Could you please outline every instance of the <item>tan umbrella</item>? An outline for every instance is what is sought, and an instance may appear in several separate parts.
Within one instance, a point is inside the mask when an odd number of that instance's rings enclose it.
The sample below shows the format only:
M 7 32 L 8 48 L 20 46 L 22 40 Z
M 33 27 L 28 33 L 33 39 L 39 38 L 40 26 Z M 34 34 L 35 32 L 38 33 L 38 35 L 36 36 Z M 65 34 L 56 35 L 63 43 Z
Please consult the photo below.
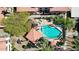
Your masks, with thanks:
M 26 38 L 29 38 L 27 39 L 33 43 L 35 43 L 35 41 L 39 40 L 42 36 L 42 34 L 34 29 L 33 27 L 30 32 L 27 34 Z

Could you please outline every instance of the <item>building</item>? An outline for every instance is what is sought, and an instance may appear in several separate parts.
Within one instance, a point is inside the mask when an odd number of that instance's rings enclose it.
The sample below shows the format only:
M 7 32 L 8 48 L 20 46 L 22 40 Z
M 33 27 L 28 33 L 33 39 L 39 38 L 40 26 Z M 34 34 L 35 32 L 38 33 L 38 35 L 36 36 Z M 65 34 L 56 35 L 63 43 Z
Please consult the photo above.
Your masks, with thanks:
M 3 30 L 4 26 L 0 26 L 0 51 L 9 51 L 9 45 L 10 35 L 9 34 L 4 32 Z
M 17 12 L 28 12 L 32 14 L 39 15 L 55 15 L 64 14 L 65 16 L 66 18 L 66 16 L 70 17 L 72 15 L 70 14 L 71 8 L 67 7 L 0 7 L 0 24 L 2 20 L 6 15 L 10 15 L 10 13 Z
M 17 7 L 16 10 L 16 12 L 31 12 L 29 13 L 33 14 L 37 15 L 35 14 L 44 15 L 57 15 L 62 14 L 66 17 L 64 18 L 68 17 L 71 17 L 71 11 L 70 13 L 71 9 L 72 8 L 66 7 Z

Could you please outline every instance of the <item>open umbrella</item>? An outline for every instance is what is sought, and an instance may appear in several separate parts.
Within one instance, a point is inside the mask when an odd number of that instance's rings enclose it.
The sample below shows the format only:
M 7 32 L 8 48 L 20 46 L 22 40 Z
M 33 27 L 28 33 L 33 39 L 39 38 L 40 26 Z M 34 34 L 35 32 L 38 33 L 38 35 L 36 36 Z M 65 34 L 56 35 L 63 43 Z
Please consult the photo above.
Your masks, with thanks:
M 42 34 L 34 29 L 33 27 L 30 32 L 27 34 L 26 38 L 33 43 L 35 43 L 35 41 L 39 40 L 42 36 Z

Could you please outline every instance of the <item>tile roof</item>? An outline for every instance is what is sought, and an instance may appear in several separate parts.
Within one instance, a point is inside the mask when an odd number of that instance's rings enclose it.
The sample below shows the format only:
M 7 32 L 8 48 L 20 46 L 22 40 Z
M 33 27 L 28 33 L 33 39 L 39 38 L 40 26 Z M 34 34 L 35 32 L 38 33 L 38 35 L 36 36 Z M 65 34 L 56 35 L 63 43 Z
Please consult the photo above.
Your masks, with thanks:
M 49 9 L 51 10 L 49 11 L 70 11 L 70 8 L 66 7 L 54 7 Z
M 32 12 L 36 12 L 40 9 L 38 9 L 39 7 L 32 8 L 30 7 L 17 7 L 17 12 L 25 12 L 23 11 L 27 12 L 25 11 Z M 68 7 L 52 7 L 51 6 L 50 11 L 70 11 L 70 8 Z
M 28 11 L 29 12 L 34 12 L 38 11 L 38 8 L 34 8 L 28 7 L 17 7 L 17 12 L 24 12 Z
M 6 42 L 5 38 L 0 38 L 0 51 L 6 51 Z

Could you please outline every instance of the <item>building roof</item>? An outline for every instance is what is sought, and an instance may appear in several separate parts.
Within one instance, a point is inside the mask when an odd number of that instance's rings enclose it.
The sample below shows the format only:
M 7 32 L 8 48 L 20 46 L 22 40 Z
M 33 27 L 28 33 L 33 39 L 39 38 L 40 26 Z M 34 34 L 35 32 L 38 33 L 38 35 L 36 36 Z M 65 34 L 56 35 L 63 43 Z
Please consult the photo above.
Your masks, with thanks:
M 17 7 L 17 12 L 25 12 L 23 11 L 27 12 L 25 11 L 32 12 L 36 12 L 40 9 L 37 9 L 40 7 L 33 7 L 35 8 L 29 7 Z M 51 6 L 50 11 L 70 11 L 70 8 L 68 7 L 52 7 Z
M 60 12 L 65 11 L 70 11 L 70 8 L 66 7 L 54 7 L 49 9 L 51 10 L 49 11 L 62 11 Z
M 27 12 L 25 11 L 30 12 L 37 12 L 38 10 L 38 8 L 34 8 L 28 7 L 17 7 L 17 10 L 15 11 L 20 12 Z
M 0 38 L 0 51 L 6 51 L 6 42 L 5 38 Z
M 30 32 L 27 34 L 26 38 L 29 38 L 27 39 L 33 43 L 35 43 L 35 41 L 39 40 L 42 36 L 42 34 L 34 29 L 33 27 Z

